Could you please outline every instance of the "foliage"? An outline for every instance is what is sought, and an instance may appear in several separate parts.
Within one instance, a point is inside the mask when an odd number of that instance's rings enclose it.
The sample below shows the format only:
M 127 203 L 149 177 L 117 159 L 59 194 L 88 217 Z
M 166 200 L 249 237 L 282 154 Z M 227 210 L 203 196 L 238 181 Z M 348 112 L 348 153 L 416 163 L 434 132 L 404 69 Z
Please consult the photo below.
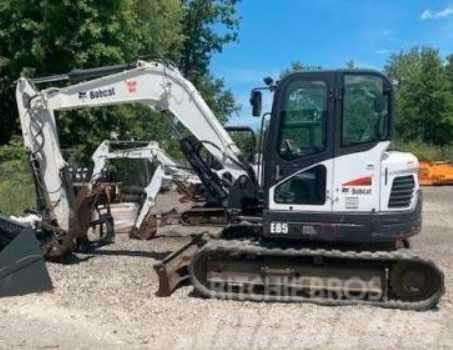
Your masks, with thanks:
M 450 90 L 453 91 L 453 54 L 451 54 L 447 56 L 447 62 L 445 68 L 446 75 L 449 82 Z
M 236 7 L 238 0 L 182 0 L 184 12 L 183 23 L 183 31 L 185 38 L 183 45 L 183 53 L 180 60 L 180 66 L 184 74 L 196 84 L 199 78 L 205 76 L 209 71 L 209 65 L 212 54 L 221 52 L 225 45 L 237 40 L 239 24 L 240 19 L 237 14 Z M 215 30 L 214 25 L 222 25 L 222 30 Z
M 415 155 L 419 160 L 430 161 L 448 161 L 453 162 L 453 146 L 441 146 L 431 145 L 418 141 L 414 141 L 406 143 L 397 142 L 391 147 L 394 149 L 400 151 L 409 152 Z
M 223 121 L 238 108 L 230 91 L 226 89 L 222 80 L 214 78 L 209 72 L 209 63 L 213 53 L 220 52 L 225 44 L 236 40 L 239 21 L 235 7 L 238 0 L 115 0 L 107 2 L 95 2 L 91 0 L 71 1 L 44 0 L 33 2 L 22 0 L 0 0 L 0 71 L 0 113 L 1 119 L 0 144 L 7 143 L 12 135 L 19 132 L 14 95 L 14 80 L 21 75 L 32 77 L 66 72 L 75 68 L 88 68 L 135 61 L 138 57 L 169 59 L 178 63 L 200 91 L 219 118 Z M 70 148 L 71 159 L 85 163 L 98 144 L 113 134 L 117 135 L 118 139 L 156 140 L 173 155 L 177 154 L 178 143 L 170 137 L 171 133 L 168 121 L 146 108 L 139 106 L 121 106 L 117 107 L 57 113 L 57 120 L 62 148 Z
M 166 118 L 162 117 L 159 113 L 153 112 L 146 107 L 141 105 L 123 105 L 111 107 L 94 109 L 95 113 L 91 110 L 83 110 L 59 113 L 57 117 L 59 124 L 59 131 L 62 148 L 67 149 L 71 156 L 65 158 L 72 164 L 86 165 L 90 157 L 101 141 L 107 139 L 130 140 L 155 140 L 173 156 L 177 154 L 178 144 L 176 139 L 171 136 L 170 121 Z
M 300 61 L 295 61 L 291 63 L 289 67 L 283 70 L 280 74 L 280 79 L 282 79 L 286 76 L 290 74 L 295 72 L 312 71 L 321 70 L 323 66 L 317 65 L 308 65 L 304 64 Z
M 231 90 L 225 88 L 225 85 L 223 79 L 216 79 L 210 74 L 207 75 L 198 79 L 197 88 L 203 96 L 207 104 L 209 105 L 216 116 L 224 124 L 232 114 L 238 112 L 240 108 L 236 102 Z
M 107 162 L 105 171 L 109 174 L 111 181 L 120 182 L 124 186 L 137 186 L 146 187 L 150 182 L 155 170 L 155 166 L 149 160 L 143 159 L 112 159 Z
M 450 63 L 445 67 L 438 51 L 432 48 L 422 47 L 400 52 L 391 56 L 385 68 L 387 75 L 398 82 L 398 86 L 396 90 L 396 132 L 398 137 L 405 141 L 411 141 L 417 139 L 425 143 L 437 145 L 445 145 L 453 141 L 453 98 L 452 89 L 453 81 L 447 72 L 452 70 Z
M 0 163 L 8 161 L 15 160 L 25 161 L 27 158 L 24 146 L 23 146 L 21 141 L 19 137 L 13 137 L 10 142 L 10 143 L 6 145 L 0 146 Z
M 257 140 L 251 133 L 247 131 L 230 131 L 229 133 L 231 137 L 242 153 L 243 157 L 253 161 L 256 151 L 257 153 Z
M 286 76 L 290 74 L 295 72 L 299 72 L 304 70 L 304 65 L 299 61 L 295 61 L 290 64 L 290 67 L 287 68 L 280 72 L 280 79 L 282 79 Z
M 9 215 L 20 215 L 27 209 L 34 207 L 35 203 L 35 198 L 33 182 L 29 171 L 27 162 L 24 160 L 10 160 L 8 161 L 0 161 L 0 212 Z
M 0 213 L 9 214 L 20 215 L 25 209 L 32 208 L 35 200 L 33 184 L 29 171 L 25 149 L 19 137 L 13 137 L 8 145 L 0 146 Z
M 185 36 L 182 52 L 179 62 L 179 66 L 183 73 L 199 90 L 218 118 L 224 123 L 231 115 L 239 110 L 231 91 L 225 88 L 223 79 L 216 79 L 209 73 L 209 64 L 213 54 L 222 52 L 224 45 L 237 41 L 240 19 L 237 13 L 236 6 L 240 0 L 182 0 L 183 12 L 183 32 Z
M 183 38 L 180 23 L 182 15 L 178 0 L 118 0 L 107 2 L 94 2 L 89 0 L 75 1 L 63 1 L 45 0 L 37 2 L 31 2 L 24 0 L 3 0 L 0 4 L 0 55 L 9 59 L 3 67 L 0 98 L 3 102 L 0 108 L 0 113 L 7 127 L 1 129 L 10 133 L 15 132 L 17 118 L 14 97 L 14 80 L 21 75 L 32 76 L 62 73 L 74 68 L 86 68 L 135 60 L 138 56 L 147 54 L 155 56 L 162 56 L 175 51 L 182 43 Z M 91 113 L 93 128 L 102 128 L 105 124 L 98 122 L 99 118 L 92 118 L 97 114 Z M 6 142 L 9 135 L 3 134 L 1 141 Z M 61 135 L 64 144 L 66 134 Z M 121 117 L 111 114 L 112 119 Z
M 347 69 L 356 69 L 356 66 L 354 60 L 350 60 L 348 61 L 347 61 L 345 65 Z

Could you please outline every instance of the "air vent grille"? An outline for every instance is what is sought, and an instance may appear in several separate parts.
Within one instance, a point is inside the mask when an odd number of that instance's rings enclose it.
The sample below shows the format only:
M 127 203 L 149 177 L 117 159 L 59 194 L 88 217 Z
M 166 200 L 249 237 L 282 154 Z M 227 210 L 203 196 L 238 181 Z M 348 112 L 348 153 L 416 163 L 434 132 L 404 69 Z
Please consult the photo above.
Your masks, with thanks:
M 414 194 L 415 184 L 414 177 L 411 175 L 407 176 L 396 177 L 393 182 L 391 193 L 389 201 L 389 208 L 402 208 L 409 207 Z

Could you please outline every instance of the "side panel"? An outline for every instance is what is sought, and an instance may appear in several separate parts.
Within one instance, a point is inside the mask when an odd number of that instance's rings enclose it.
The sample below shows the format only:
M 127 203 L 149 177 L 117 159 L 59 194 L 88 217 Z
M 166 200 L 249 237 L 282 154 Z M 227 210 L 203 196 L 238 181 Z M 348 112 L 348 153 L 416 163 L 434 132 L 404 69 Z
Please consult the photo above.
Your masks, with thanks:
M 347 154 L 334 159 L 334 181 L 333 189 L 334 193 L 333 198 L 333 208 L 334 212 L 374 212 L 380 210 L 381 169 L 381 162 L 384 152 L 388 148 L 389 142 L 381 142 L 371 149 L 363 152 Z
M 417 159 L 414 155 L 407 153 L 391 151 L 386 153 L 382 163 L 381 178 L 381 211 L 386 212 L 398 212 L 410 210 L 411 211 L 415 210 L 421 195 L 420 187 L 418 179 L 418 168 L 419 164 Z

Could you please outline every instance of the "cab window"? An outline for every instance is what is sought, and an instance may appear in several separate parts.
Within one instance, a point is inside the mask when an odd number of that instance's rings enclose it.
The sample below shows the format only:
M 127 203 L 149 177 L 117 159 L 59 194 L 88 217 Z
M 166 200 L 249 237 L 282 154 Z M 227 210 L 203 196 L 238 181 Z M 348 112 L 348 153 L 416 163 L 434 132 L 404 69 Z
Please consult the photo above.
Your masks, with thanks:
M 326 178 L 327 170 L 324 165 L 318 165 L 318 166 L 297 174 L 289 178 L 289 179 L 277 186 L 274 197 L 275 203 L 288 204 L 313 205 L 321 205 L 325 204 L 326 198 Z
M 279 154 L 286 160 L 291 160 L 315 153 L 322 152 L 326 146 L 327 97 L 327 87 L 324 81 L 294 81 L 288 86 L 286 95 L 282 109 L 280 118 L 281 122 L 278 149 Z
M 387 137 L 388 132 L 389 114 L 389 95 L 384 92 L 384 83 L 382 77 L 370 75 L 345 75 L 344 86 L 343 107 L 342 130 L 342 146 L 350 146 L 358 144 L 376 142 Z

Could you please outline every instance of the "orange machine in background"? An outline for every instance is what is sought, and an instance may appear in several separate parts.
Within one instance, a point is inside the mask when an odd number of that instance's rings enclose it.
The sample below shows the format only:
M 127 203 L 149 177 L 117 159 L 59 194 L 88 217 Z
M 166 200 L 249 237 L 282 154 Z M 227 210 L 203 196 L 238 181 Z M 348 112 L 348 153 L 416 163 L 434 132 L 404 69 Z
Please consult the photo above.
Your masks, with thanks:
M 447 162 L 434 162 L 420 161 L 419 174 L 419 178 L 420 184 L 424 186 L 437 185 L 453 185 L 453 163 Z

